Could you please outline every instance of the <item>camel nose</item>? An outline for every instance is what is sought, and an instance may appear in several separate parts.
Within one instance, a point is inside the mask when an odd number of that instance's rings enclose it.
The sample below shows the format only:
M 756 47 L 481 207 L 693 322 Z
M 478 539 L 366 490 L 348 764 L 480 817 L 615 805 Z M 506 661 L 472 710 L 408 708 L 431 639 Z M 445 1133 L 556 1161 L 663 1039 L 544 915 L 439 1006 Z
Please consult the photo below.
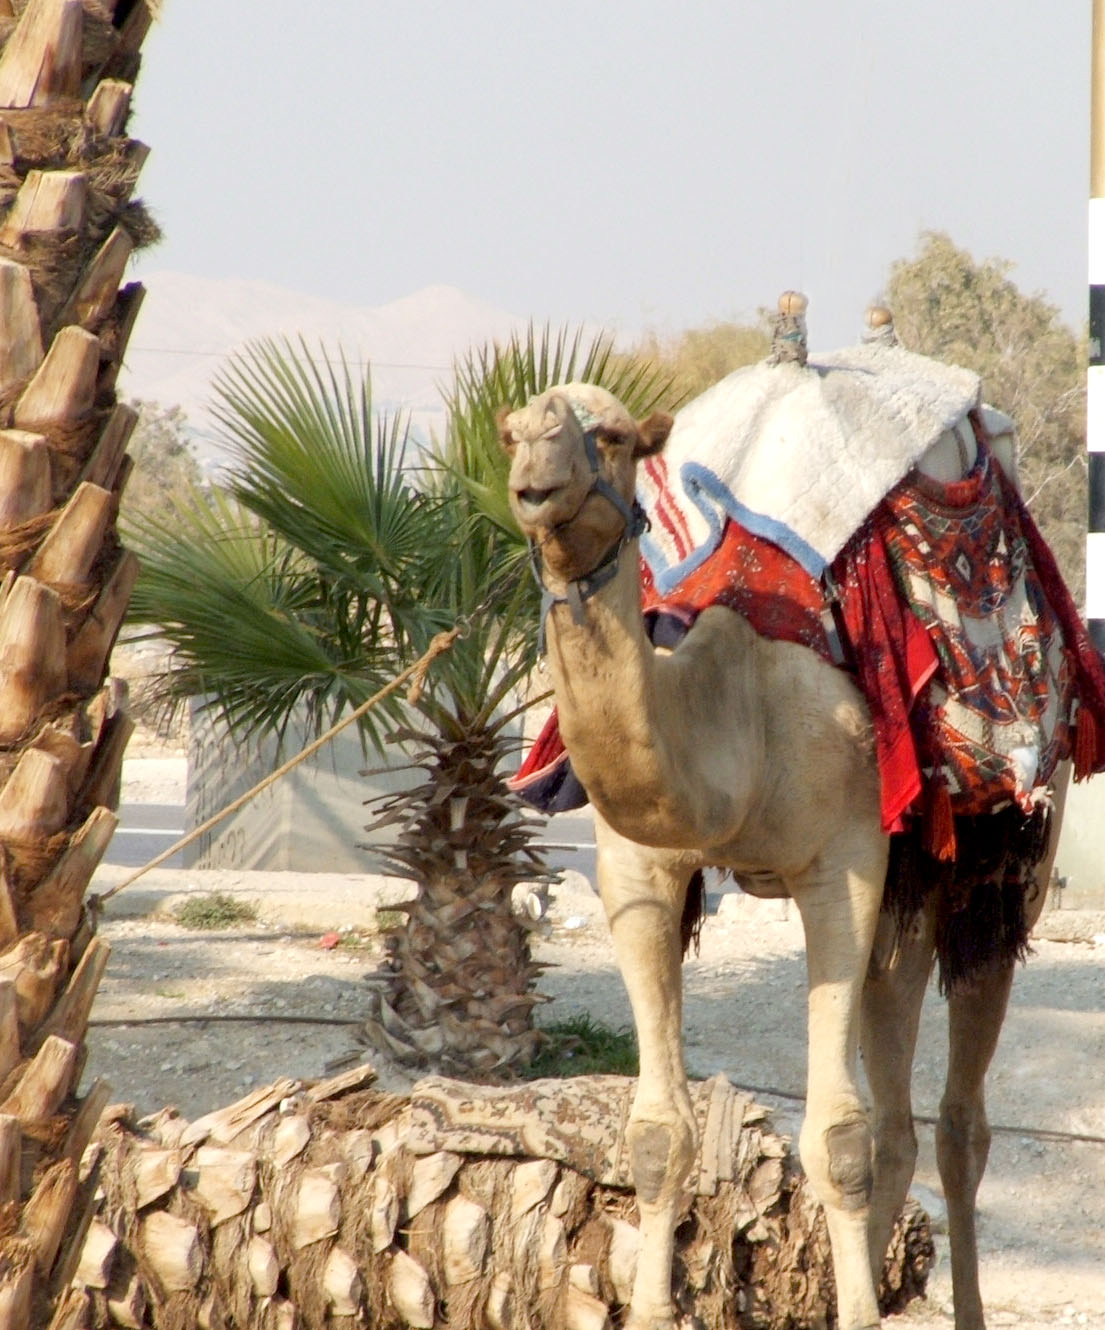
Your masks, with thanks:
M 522 506 L 536 508 L 541 506 L 556 492 L 555 488 L 524 487 L 515 491 L 515 497 Z

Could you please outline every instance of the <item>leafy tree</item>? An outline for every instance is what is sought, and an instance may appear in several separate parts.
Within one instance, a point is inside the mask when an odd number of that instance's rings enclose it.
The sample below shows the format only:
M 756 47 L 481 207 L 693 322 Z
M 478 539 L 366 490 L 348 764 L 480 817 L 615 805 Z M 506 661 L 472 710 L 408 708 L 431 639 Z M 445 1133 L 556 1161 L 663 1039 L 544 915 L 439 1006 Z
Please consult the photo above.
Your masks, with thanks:
M 1010 278 L 1012 263 L 998 259 L 977 261 L 942 232 L 924 233 L 916 257 L 897 261 L 891 268 L 886 294 L 901 341 L 907 348 L 970 368 L 981 375 L 984 399 L 1010 415 L 1018 427 L 1021 487 L 1077 599 L 1084 588 L 1084 545 L 1086 498 L 1085 417 L 1085 344 L 1060 318 L 1057 309 L 1040 295 L 1025 295 Z
M 127 447 L 133 467 L 120 507 L 120 515 L 125 522 L 134 514 L 168 513 L 171 509 L 173 496 L 184 493 L 201 482 L 201 471 L 187 436 L 187 423 L 184 411 L 178 406 L 165 407 L 156 402 L 137 400 L 130 404 L 138 411 L 138 421 Z
M 411 791 L 385 800 L 376 825 L 397 827 L 387 864 L 417 884 L 405 927 L 392 936 L 392 973 L 368 1024 L 375 1037 L 396 1055 L 466 1073 L 525 1064 L 536 1048 L 528 928 L 511 911 L 511 888 L 543 872 L 519 803 L 500 778 L 519 689 L 533 664 L 538 597 L 531 578 L 520 571 L 522 540 L 502 497 L 504 465 L 494 415 L 500 405 L 517 405 L 549 384 L 577 377 L 604 383 L 642 414 L 658 401 L 668 381 L 646 367 L 612 356 L 609 343 L 531 334 L 461 364 L 448 404 L 446 434 L 430 458 L 416 456 L 402 422 L 373 415 L 369 378 L 287 342 L 258 342 L 230 362 L 217 380 L 215 413 L 233 462 L 229 487 L 175 503 L 171 518 L 135 517 L 132 536 L 144 564 L 132 606 L 135 619 L 156 625 L 174 647 L 173 666 L 161 682 L 167 698 L 204 697 L 233 734 L 242 739 L 283 732 L 294 714 L 305 714 L 314 730 L 366 699 L 425 651 L 432 635 L 466 617 L 470 631 L 436 662 L 421 697 L 409 708 L 396 701 L 363 721 L 366 742 L 402 739 L 425 778 Z

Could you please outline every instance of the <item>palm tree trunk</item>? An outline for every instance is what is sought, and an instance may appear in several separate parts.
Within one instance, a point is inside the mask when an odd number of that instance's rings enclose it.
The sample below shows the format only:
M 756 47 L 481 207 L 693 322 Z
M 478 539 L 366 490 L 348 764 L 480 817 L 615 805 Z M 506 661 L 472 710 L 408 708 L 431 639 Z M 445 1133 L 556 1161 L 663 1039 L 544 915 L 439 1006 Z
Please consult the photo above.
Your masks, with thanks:
M 156 237 L 156 228 L 131 196 L 146 150 L 124 134 L 141 43 L 150 24 L 149 0 L 0 0 L 0 702 L 0 1212 L 0 1330 L 76 1326 L 83 1298 L 65 1292 L 95 1180 L 78 1176 L 79 1162 L 109 1091 L 101 1084 L 77 1101 L 88 1011 L 107 957 L 84 893 L 114 829 L 120 767 L 131 724 L 105 679 L 109 655 L 136 575 L 136 559 L 119 546 L 113 526 L 128 467 L 125 450 L 136 416 L 116 401 L 115 381 L 143 293 L 137 283 L 118 288 L 131 251 Z
M 415 1085 L 409 1097 L 374 1092 L 370 1067 L 310 1087 L 286 1079 L 190 1124 L 168 1109 L 137 1126 L 122 1109 L 106 1118 L 95 1147 L 104 1205 L 91 1228 L 75 1273 L 99 1326 L 177 1330 L 320 1330 L 335 1326 L 466 1330 L 610 1330 L 630 1294 L 637 1252 L 636 1210 L 619 1132 L 635 1082 L 607 1075 L 492 1089 L 434 1077 Z M 678 1234 L 674 1292 L 684 1314 L 717 1330 L 796 1330 L 825 1324 L 834 1293 L 824 1222 L 785 1140 L 771 1132 L 763 1112 L 719 1077 L 696 1089 L 703 1142 L 695 1187 Z M 884 1283 L 884 1306 L 897 1308 L 922 1293 L 933 1253 L 926 1218 L 912 1202 L 897 1228 Z
M 531 924 L 513 911 L 512 891 L 520 881 L 549 881 L 532 823 L 523 816 L 524 806 L 498 773 L 508 744 L 481 725 L 451 736 L 407 735 L 428 778 L 420 786 L 382 799 L 374 829 L 397 823 L 402 829 L 395 842 L 381 853 L 387 870 L 415 882 L 416 896 L 397 909 L 408 917 L 405 926 L 389 934 L 387 959 L 363 1029 L 368 1042 L 403 1062 L 461 1075 L 506 1076 L 532 1061 L 542 1037 L 533 1022 L 533 1008 L 544 999 L 533 990 L 540 967 L 531 959 Z

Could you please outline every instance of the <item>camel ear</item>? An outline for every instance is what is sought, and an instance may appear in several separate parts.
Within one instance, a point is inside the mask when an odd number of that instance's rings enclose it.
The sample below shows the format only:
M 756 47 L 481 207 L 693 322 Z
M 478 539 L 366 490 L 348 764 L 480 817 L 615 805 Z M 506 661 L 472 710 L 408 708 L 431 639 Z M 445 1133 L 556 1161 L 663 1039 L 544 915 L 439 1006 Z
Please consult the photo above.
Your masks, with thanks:
M 664 447 L 673 424 L 673 418 L 667 413 L 655 411 L 637 425 L 638 439 L 633 455 L 635 459 L 655 455 Z
M 512 407 L 503 404 L 496 413 L 495 419 L 501 444 L 507 453 L 512 454 L 517 445 L 517 440 L 508 424 L 509 417 L 512 413 Z

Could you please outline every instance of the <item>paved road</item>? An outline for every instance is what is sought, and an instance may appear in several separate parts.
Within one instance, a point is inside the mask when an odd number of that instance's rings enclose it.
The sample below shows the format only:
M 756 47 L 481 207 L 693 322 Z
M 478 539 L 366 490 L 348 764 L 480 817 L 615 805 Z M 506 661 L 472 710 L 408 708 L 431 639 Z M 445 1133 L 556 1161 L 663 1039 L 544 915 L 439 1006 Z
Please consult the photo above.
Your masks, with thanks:
M 131 803 L 122 805 L 119 811 L 120 823 L 104 857 L 105 862 L 128 867 L 141 867 L 176 842 L 184 833 L 184 804 Z M 167 868 L 182 868 L 181 856 L 179 852 L 163 865 Z
M 104 862 L 127 867 L 140 867 L 170 847 L 184 835 L 185 806 L 180 804 L 124 803 L 119 810 L 120 824 L 107 850 Z M 587 815 L 559 814 L 545 823 L 542 838 L 550 847 L 549 862 L 555 868 L 576 870 L 593 882 L 595 861 L 592 821 Z M 162 866 L 168 868 L 184 868 L 179 851 Z
M 173 844 L 184 835 L 185 809 L 184 804 L 129 803 L 120 807 L 120 824 L 105 854 L 103 862 L 129 868 L 142 867 Z M 541 838 L 548 846 L 548 861 L 551 867 L 561 870 L 574 870 L 582 874 L 593 886 L 595 882 L 595 852 L 592 820 L 586 812 L 557 814 L 545 822 Z M 707 913 L 716 913 L 720 897 L 730 891 L 740 890 L 728 879 L 721 887 L 709 891 L 707 898 Z M 169 869 L 183 869 L 182 854 L 178 852 L 160 866 Z

